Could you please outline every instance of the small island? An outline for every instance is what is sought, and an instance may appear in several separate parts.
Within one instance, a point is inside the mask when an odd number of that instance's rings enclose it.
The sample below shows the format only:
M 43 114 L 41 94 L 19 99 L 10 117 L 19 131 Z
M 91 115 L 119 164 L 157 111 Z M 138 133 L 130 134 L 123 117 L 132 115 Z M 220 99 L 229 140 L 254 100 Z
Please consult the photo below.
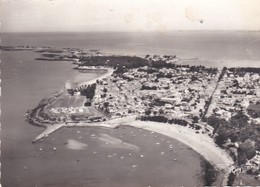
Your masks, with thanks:
M 123 125 L 128 125 L 138 128 L 142 128 L 163 134 L 178 140 L 186 144 L 202 155 L 209 163 L 213 165 L 218 174 L 213 176 L 211 182 L 205 185 L 213 185 L 217 186 L 239 184 L 236 180 L 236 174 L 251 180 L 259 180 L 260 176 L 260 96 L 260 68 L 230 67 L 217 68 L 201 66 L 202 65 L 193 66 L 185 64 L 186 60 L 181 59 L 173 55 L 147 55 L 143 57 L 116 55 L 107 55 L 99 50 L 93 50 L 70 48 L 55 49 L 48 47 L 20 46 L 13 47 L 1 46 L 0 50 L 11 51 L 28 50 L 41 54 L 36 60 L 61 61 L 68 61 L 78 65 L 74 70 L 86 73 L 93 71 L 97 72 L 101 75 L 92 80 L 77 84 L 67 81 L 63 89 L 55 93 L 50 97 L 43 99 L 38 106 L 27 112 L 27 120 L 34 125 L 45 127 L 45 131 L 32 141 L 36 142 L 47 137 L 51 133 L 62 127 L 83 126 L 103 126 L 113 128 Z

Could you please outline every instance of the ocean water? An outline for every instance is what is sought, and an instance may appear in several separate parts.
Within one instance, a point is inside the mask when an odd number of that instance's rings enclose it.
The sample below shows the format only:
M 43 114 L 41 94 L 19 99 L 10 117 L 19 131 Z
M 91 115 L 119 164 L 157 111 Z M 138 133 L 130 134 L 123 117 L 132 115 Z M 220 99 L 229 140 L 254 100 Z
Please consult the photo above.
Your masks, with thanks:
M 2 45 L 29 45 L 40 46 L 63 47 L 72 47 L 96 49 L 100 49 L 108 53 L 119 54 L 143 55 L 150 54 L 163 54 L 161 55 L 175 54 L 182 58 L 198 58 L 210 60 L 260 60 L 260 55 L 259 51 L 260 45 L 260 32 L 237 32 L 233 31 L 213 32 L 187 32 L 150 33 L 108 33 L 90 33 L 31 33 L 1 34 Z
M 82 80 L 84 75 L 86 80 L 96 77 L 96 73 L 89 73 L 79 76 L 77 71 L 73 70 L 74 65 L 69 62 L 61 62 L 39 61 L 33 60 L 38 54 L 31 52 L 9 52 L 1 51 L 2 88 L 1 105 L 2 113 L 1 124 L 2 122 L 1 137 L 2 142 L 1 169 L 2 173 L 1 180 L 1 184 L 5 187 L 12 187 L 16 186 L 23 187 L 40 187 L 51 186 L 55 187 L 74 186 L 158 186 L 162 185 L 167 186 L 192 186 L 198 183 L 200 178 L 201 164 L 201 157 L 195 152 L 188 147 L 180 144 L 176 141 L 161 135 L 151 134 L 146 131 L 141 132 L 136 129 L 127 128 L 120 128 L 116 130 L 106 129 L 80 128 L 62 129 L 49 136 L 46 140 L 32 145 L 32 140 L 45 129 L 33 126 L 26 122 L 24 118 L 26 111 L 36 106 L 42 98 L 47 97 L 58 90 L 62 89 L 67 80 L 75 81 Z M 36 37 L 32 36 L 26 36 L 2 37 L 2 45 L 26 45 L 66 47 L 72 44 L 71 40 L 66 44 L 60 37 L 58 41 L 54 40 L 55 37 L 47 36 L 49 37 L 40 39 L 38 34 Z M 120 147 L 106 147 L 103 142 L 91 137 L 94 133 L 98 138 L 102 134 L 107 134 L 113 137 L 121 139 L 140 148 L 138 152 Z M 86 150 L 72 150 L 67 148 L 66 143 L 71 139 L 87 144 Z M 166 139 L 174 146 L 177 152 L 170 152 Z M 110 159 L 109 155 L 117 154 Z M 93 152 L 99 152 L 96 157 Z M 77 39 L 74 45 L 77 47 Z M 131 130 L 135 135 L 129 133 Z M 97 39 L 97 43 L 102 42 Z M 56 147 L 56 152 L 52 149 Z M 177 162 L 172 160 L 177 158 Z
M 26 167 L 24 166 L 32 161 L 29 160 L 34 156 L 35 147 L 32 143 L 32 138 L 43 131 L 43 128 L 33 126 L 25 122 L 24 116 L 27 110 L 37 106 L 40 100 L 63 88 L 67 79 L 73 81 L 77 74 L 77 72 L 72 70 L 74 66 L 70 63 L 66 62 L 54 62 L 35 61 L 34 59 L 37 54 L 30 52 L 1 52 L 1 75 L 2 85 L 1 108 L 1 115 L 2 113 L 1 121 L 2 125 L 1 129 L 2 151 L 1 161 L 2 165 L 1 169 L 2 171 L 2 182 L 3 186 L 20 186 L 20 182 L 24 180 L 30 180 L 20 176 L 25 172 L 19 169 Z M 86 74 L 86 80 L 97 75 L 95 74 Z
M 24 116 L 27 110 L 36 106 L 41 99 L 62 88 L 67 80 L 74 81 L 78 73 L 73 70 L 74 65 L 68 62 L 35 61 L 34 59 L 38 54 L 31 52 L 1 52 L 1 63 L 2 95 L 1 99 L 2 119 L 2 129 L 1 133 L 2 147 L 1 164 L 2 174 L 1 183 L 6 187 L 65 186 L 138 186 L 158 186 L 162 184 L 166 186 L 194 186 L 198 179 L 201 168 L 200 164 L 201 160 L 200 156 L 188 147 L 181 145 L 184 149 L 179 149 L 180 145 L 177 141 L 170 140 L 176 149 L 176 156 L 168 153 L 165 141 L 166 137 L 159 135 L 146 138 L 152 134 L 128 128 L 115 130 L 86 128 L 82 129 L 75 128 L 69 129 L 61 129 L 42 142 L 32 145 L 32 139 L 42 132 L 43 128 L 33 126 L 24 121 Z M 178 32 L 174 33 L 92 33 L 53 33 L 1 34 L 1 45 L 8 45 L 12 46 L 23 45 L 100 49 L 108 53 L 137 55 L 154 54 L 175 54 L 184 58 L 197 58 L 219 60 L 249 60 L 256 64 L 260 57 L 259 49 L 260 45 L 259 39 L 260 33 L 229 32 L 225 33 L 189 33 Z M 116 148 L 102 147 L 101 143 L 89 137 L 92 133 L 98 135 L 105 133 L 118 138 L 122 137 L 140 148 L 141 153 L 133 153 L 133 157 L 125 159 L 130 152 Z M 85 151 L 68 150 L 65 142 L 70 139 L 75 139 L 89 145 Z M 114 157 L 112 161 L 108 159 L 108 156 L 117 152 L 120 157 Z M 90 79 L 97 74 L 85 74 L 86 79 Z M 98 157 L 93 156 L 93 152 L 100 152 Z M 139 154 L 143 154 L 147 159 L 142 160 Z M 133 131 L 136 136 L 132 136 L 128 131 Z M 178 162 L 173 162 L 172 158 L 177 158 Z M 57 147 L 57 151 L 53 152 L 53 147 Z M 162 158 L 161 152 L 167 152 Z M 124 156 L 123 160 L 119 159 Z
M 12 187 L 16 186 L 23 187 L 64 187 L 81 186 L 79 187 L 92 186 L 155 186 L 192 186 L 198 183 L 200 178 L 201 164 L 201 157 L 196 152 L 174 140 L 158 134 L 132 128 L 128 127 L 116 129 L 92 128 L 65 128 L 57 131 L 41 142 L 33 144 L 32 140 L 45 129 L 33 126 L 24 121 L 24 116 L 27 110 L 36 106 L 41 99 L 50 95 L 64 86 L 66 80 L 78 80 L 78 72 L 72 69 L 75 66 L 68 62 L 34 61 L 37 54 L 30 52 L 2 52 L 1 56 L 2 64 L 2 101 L 1 105 L 2 109 L 2 128 L 1 132 L 2 148 L 1 163 L 2 175 L 1 182 L 4 187 Z M 101 138 L 100 138 L 103 133 L 138 147 L 138 151 L 126 148 L 116 144 L 111 147 L 107 146 Z M 86 150 L 75 150 L 66 148 L 69 140 L 73 140 L 78 141 L 87 145 Z M 81 81 L 84 75 L 86 80 L 96 77 L 96 73 L 86 73 L 80 76 Z M 174 147 L 174 152 L 168 150 L 171 143 Z

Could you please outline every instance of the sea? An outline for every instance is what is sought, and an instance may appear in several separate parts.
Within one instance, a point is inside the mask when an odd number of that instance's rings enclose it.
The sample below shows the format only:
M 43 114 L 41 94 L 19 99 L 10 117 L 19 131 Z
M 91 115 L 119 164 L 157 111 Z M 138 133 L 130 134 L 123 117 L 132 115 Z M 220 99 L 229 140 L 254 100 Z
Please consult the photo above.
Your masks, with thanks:
M 25 121 L 26 111 L 36 106 L 44 98 L 63 88 L 67 80 L 74 82 L 80 73 L 72 69 L 76 66 L 69 62 L 36 61 L 37 53 L 25 51 L 11 52 L 1 51 L 1 115 L 1 183 L 3 187 L 36 187 L 111 186 L 192 186 L 201 184 L 203 170 L 202 159 L 198 153 L 177 141 L 159 134 L 129 127 L 115 129 L 99 128 L 64 128 L 52 134 L 46 139 L 38 143 L 32 143 L 33 139 L 45 129 L 33 126 Z M 222 65 L 227 65 L 231 62 L 238 66 L 249 66 L 260 67 L 260 32 L 173 32 L 171 33 L 1 33 L 1 45 L 8 46 L 29 45 L 61 48 L 66 47 L 97 49 L 109 54 L 134 55 L 143 56 L 147 54 L 154 54 L 167 55 L 174 54 L 182 58 L 199 58 L 205 60 L 210 67 L 216 65 L 216 61 L 222 62 Z M 72 141 L 80 145 L 84 144 L 84 149 L 75 149 L 67 144 Z M 88 80 L 96 76 L 95 72 L 82 75 Z M 126 142 L 132 146 L 121 147 L 119 142 Z M 131 149 L 135 146 L 139 149 Z M 174 151 L 169 150 L 172 146 Z M 103 137 L 110 137 L 108 140 Z
M 7 33 L 1 34 L 2 45 L 20 45 L 47 46 L 60 48 L 63 47 L 69 47 L 93 49 L 99 49 L 109 54 L 131 55 L 144 56 L 147 54 L 152 55 L 172 55 L 174 54 L 178 57 L 184 59 L 194 59 L 198 58 L 206 61 L 204 65 L 211 66 L 219 66 L 215 62 L 219 62 L 221 66 L 255 66 L 260 67 L 259 63 L 260 55 L 259 51 L 260 45 L 260 32 L 232 31 L 177 31 L 173 32 L 134 32 L 130 33 L 124 32 L 103 32 L 73 33 Z

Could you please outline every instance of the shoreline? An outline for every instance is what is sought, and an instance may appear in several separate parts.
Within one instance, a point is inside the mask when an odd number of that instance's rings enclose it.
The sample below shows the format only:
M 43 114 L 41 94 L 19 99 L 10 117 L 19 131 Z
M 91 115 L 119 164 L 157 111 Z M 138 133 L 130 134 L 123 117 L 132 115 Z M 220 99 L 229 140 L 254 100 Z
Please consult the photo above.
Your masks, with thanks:
M 56 154 L 66 153 L 67 151 L 74 152 L 76 157 L 74 160 L 78 159 L 80 160 L 79 164 L 83 163 L 83 156 L 85 161 L 89 159 L 88 157 L 94 158 L 93 157 L 97 156 L 96 161 L 98 159 L 108 164 L 109 164 L 113 158 L 116 163 L 127 164 L 129 161 L 124 159 L 135 159 L 134 164 L 138 165 L 139 169 L 142 165 L 141 173 L 145 173 L 144 170 L 151 171 L 152 167 L 147 167 L 146 163 L 150 156 L 150 150 L 157 154 L 153 155 L 154 159 L 149 159 L 155 166 L 158 164 L 164 166 L 166 163 L 167 168 L 160 168 L 164 173 L 170 172 L 169 175 L 175 177 L 175 172 L 178 173 L 178 167 L 183 174 L 181 175 L 184 179 L 179 179 L 186 182 L 185 175 L 186 173 L 189 180 L 192 176 L 194 180 L 189 183 L 191 184 L 186 186 L 204 186 L 204 175 L 206 170 L 205 167 L 206 160 L 193 150 L 175 140 L 156 133 L 152 134 L 150 131 L 142 130 L 129 126 L 120 126 L 116 129 L 104 127 L 95 127 L 97 126 L 89 127 L 81 127 L 73 126 L 69 127 L 63 127 L 51 135 L 47 139 L 36 144 L 35 146 L 43 148 L 44 142 L 60 142 L 53 145 L 49 145 L 50 152 L 55 152 L 52 150 L 55 146 L 57 149 Z M 112 146 L 110 142 L 107 146 L 102 140 L 100 145 L 91 149 L 92 144 L 86 140 L 92 140 L 99 144 L 99 137 L 102 137 L 102 133 L 107 135 L 110 131 L 110 136 L 125 140 L 117 143 L 122 149 L 108 148 Z M 65 149 L 61 148 L 68 145 L 59 144 L 70 140 L 74 140 L 88 145 L 85 150 L 79 151 Z M 165 176 L 160 176 L 159 170 L 155 169 L 157 175 L 155 175 L 153 171 L 150 176 L 154 177 L 158 176 L 158 184 L 154 186 L 160 186 L 160 180 L 163 184 Z M 138 146 L 142 149 L 135 154 L 130 149 L 126 150 L 128 143 Z M 111 158 L 107 155 L 112 155 L 112 153 L 118 153 L 119 156 L 125 149 L 127 153 L 123 159 L 116 157 Z M 172 186 L 171 183 L 183 185 L 177 178 L 169 178 L 169 186 Z M 170 151 L 169 145 L 174 145 L 174 151 Z M 153 186 L 155 185 L 149 182 L 149 174 L 147 178 L 147 183 Z M 133 175 L 142 177 L 136 171 Z M 191 165 L 186 164 L 182 165 L 185 161 L 189 162 Z M 182 156 L 188 154 L 189 159 Z M 92 134 L 97 135 L 93 140 Z M 123 134 L 122 131 L 126 134 L 122 137 L 119 136 Z M 90 154 L 86 154 L 84 153 L 90 150 Z M 160 145 L 155 145 L 156 142 L 160 142 Z M 133 154 L 128 158 L 128 153 Z M 184 149 L 178 149 L 181 145 Z M 94 155 L 92 155 L 92 151 L 96 151 Z M 148 138 L 155 141 L 148 141 Z M 79 169 L 79 172 L 86 170 Z M 163 157 L 159 154 L 163 152 Z M 192 163 L 189 158 L 194 160 Z M 158 158 L 159 163 L 155 162 Z M 170 142 L 167 145 L 166 140 Z M 142 136 L 146 133 L 146 137 Z M 160 138 L 164 138 L 163 142 Z M 140 141 L 140 145 L 136 143 Z M 158 149 L 160 151 L 153 151 Z M 82 138 L 78 138 L 80 135 Z M 141 155 L 144 155 L 144 159 Z M 125 186 L 122 183 L 121 186 Z M 66 134 L 69 136 L 64 136 Z M 132 164 L 130 166 L 131 169 Z
M 61 128 L 65 126 L 69 126 L 64 123 L 48 124 L 42 123 L 36 120 L 38 113 L 37 108 L 35 112 L 34 110 L 36 116 L 29 116 L 32 114 L 27 114 L 27 117 L 29 117 L 29 123 L 35 126 L 42 127 L 44 128 L 44 131 L 35 138 L 34 139 L 32 142 L 34 143 L 44 138 L 49 136 L 49 134 L 50 134 Z M 99 70 L 105 70 L 108 72 L 99 75 L 87 81 L 77 84 L 78 87 L 83 85 L 96 83 L 96 81 L 107 77 L 112 75 L 114 71 L 114 69 L 112 68 L 104 68 L 102 69 L 96 69 Z M 52 100 L 55 95 L 49 98 L 46 103 L 47 103 L 51 98 Z M 64 90 L 61 91 L 64 92 Z
M 177 125 L 164 124 L 157 122 L 152 122 L 136 121 L 136 116 L 130 116 L 125 118 L 120 118 L 104 122 L 94 123 L 83 123 L 85 122 L 77 123 L 60 123 L 53 125 L 47 125 L 44 131 L 33 140 L 33 144 L 34 143 L 46 137 L 50 134 L 63 127 L 97 127 L 116 128 L 124 125 L 156 132 L 160 134 L 165 135 L 178 141 L 183 143 L 191 148 L 199 154 L 214 167 L 217 171 L 220 171 L 217 177 L 217 181 L 218 185 L 222 185 L 227 183 L 228 176 L 234 163 L 232 159 L 225 151 L 218 147 L 217 147 L 212 138 L 205 134 L 197 134 L 195 130 L 184 127 Z M 96 80 L 105 78 L 113 74 L 113 68 L 105 68 L 107 72 L 89 80 L 76 85 L 80 86 L 88 84 L 92 84 L 96 82 Z
M 37 141 L 49 136 L 50 134 L 63 127 L 98 127 L 96 126 L 111 128 L 116 128 L 119 126 L 125 125 L 130 126 L 135 128 L 139 128 L 151 131 L 167 136 L 176 140 L 183 143 L 201 155 L 203 159 L 211 164 L 216 171 L 219 171 L 215 182 L 218 183 L 217 186 L 227 184 L 228 177 L 232 169 L 234 164 L 232 158 L 228 155 L 226 151 L 216 146 L 213 139 L 207 135 L 201 133 L 197 134 L 196 131 L 187 127 L 183 127 L 179 125 L 164 124 L 156 122 L 148 122 L 132 120 L 131 122 L 127 121 L 124 119 L 119 118 L 114 120 L 104 122 L 96 123 L 83 123 L 85 122 L 77 123 L 59 123 L 52 125 L 46 125 L 44 131 L 33 140 L 33 143 L 37 142 Z M 90 69 L 97 71 L 101 70 L 105 72 L 87 81 L 82 82 L 77 84 L 76 83 L 77 87 L 93 84 L 98 80 L 100 80 L 112 75 L 115 69 L 111 68 L 104 67 L 104 68 L 96 68 Z M 75 70 L 79 71 L 82 69 L 77 69 Z M 88 70 L 87 68 L 82 70 Z
M 234 163 L 232 159 L 227 152 L 216 146 L 212 138 L 205 134 L 200 133 L 198 134 L 192 129 L 178 125 L 171 124 L 167 124 L 158 122 L 137 121 L 135 116 L 128 116 L 128 117 L 116 119 L 104 122 L 94 123 L 77 123 L 59 124 L 52 126 L 47 127 L 44 132 L 39 135 L 35 138 L 34 142 L 49 136 L 52 133 L 61 128 L 65 127 L 69 128 L 74 127 L 96 127 L 113 128 L 111 129 L 117 128 L 121 126 L 128 126 L 133 127 L 137 129 L 142 129 L 146 130 L 167 136 L 186 145 L 192 149 L 201 156 L 204 160 L 211 164 L 217 173 L 216 180 L 212 183 L 217 186 L 222 186 L 227 184 L 229 174 L 233 168 Z
M 106 67 L 108 68 L 97 69 L 99 68 L 95 69 L 90 69 L 93 70 L 105 70 L 108 72 L 99 75 L 87 81 L 85 81 L 76 85 L 79 87 L 87 84 L 91 84 L 96 83 L 97 80 L 100 80 L 112 75 L 114 71 L 114 69 L 112 68 L 110 68 Z M 79 72 L 79 69 L 78 70 Z
M 227 152 L 220 148 L 216 146 L 212 138 L 211 138 L 205 134 L 197 133 L 192 129 L 178 125 L 164 124 L 157 122 L 132 121 L 132 122 L 124 124 L 122 125 L 128 125 L 137 128 L 139 128 L 151 131 L 167 136 L 176 140 L 186 145 L 191 148 L 199 154 L 215 168 L 219 173 L 218 173 L 216 181 L 212 182 L 217 186 L 223 186 L 227 185 L 229 175 L 233 168 L 234 163 L 232 159 Z
M 158 132 L 156 133 L 162 134 L 175 139 L 187 145 L 203 156 L 203 157 L 219 169 L 225 169 L 233 164 L 233 160 L 232 159 L 225 151 L 218 147 L 216 145 L 212 139 L 213 138 L 211 138 L 205 134 L 197 134 L 194 130 L 178 125 L 164 124 L 157 122 L 149 122 L 137 121 L 133 121 L 133 122 L 122 124 L 124 125 L 128 125 L 137 128 L 145 129 L 151 131 Z M 204 148 L 207 147 L 207 149 Z
M 136 116 L 128 116 L 128 117 L 116 119 L 110 121 L 97 123 L 87 124 L 79 124 L 75 126 L 84 127 L 84 126 L 91 127 L 119 128 L 117 127 L 122 126 L 130 126 L 132 127 L 146 130 L 167 136 L 186 145 L 191 148 L 203 158 L 203 160 L 211 164 L 214 169 L 217 173 L 216 180 L 212 182 L 216 186 L 223 186 L 227 185 L 228 179 L 229 176 L 234 167 L 234 163 L 232 159 L 226 151 L 216 146 L 213 139 L 207 135 L 201 133 L 197 134 L 195 130 L 182 126 L 174 124 L 160 123 L 161 122 L 142 121 L 136 120 Z
M 144 121 L 135 120 L 134 116 L 130 116 L 123 119 L 114 120 L 107 123 L 103 123 L 87 125 L 89 127 L 97 127 L 116 128 L 120 126 L 128 126 L 132 127 L 146 130 L 167 136 L 186 145 L 191 148 L 203 158 L 203 160 L 211 164 L 217 174 L 216 179 L 211 185 L 219 186 L 223 186 L 227 185 L 228 179 L 229 176 L 234 167 L 234 163 L 232 159 L 227 152 L 220 148 L 216 146 L 212 138 L 205 134 L 199 133 L 198 135 L 195 130 L 189 128 L 174 124 L 167 124 L 158 122 Z
M 206 67 L 215 68 L 221 68 L 225 67 L 230 68 L 243 68 L 247 67 L 254 68 L 258 68 L 260 67 L 259 62 L 260 64 L 260 60 L 244 60 L 226 59 L 222 59 L 216 60 L 199 58 L 197 59 L 182 59 L 180 58 L 177 62 L 176 60 L 176 64 L 181 65 L 199 66 L 201 65 Z

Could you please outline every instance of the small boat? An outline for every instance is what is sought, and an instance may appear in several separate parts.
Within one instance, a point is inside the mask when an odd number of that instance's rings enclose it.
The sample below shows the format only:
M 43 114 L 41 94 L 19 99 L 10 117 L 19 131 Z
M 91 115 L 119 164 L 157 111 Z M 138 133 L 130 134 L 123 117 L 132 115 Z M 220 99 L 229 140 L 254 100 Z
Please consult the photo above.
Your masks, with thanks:
M 173 159 L 173 161 L 177 161 L 177 159 Z

